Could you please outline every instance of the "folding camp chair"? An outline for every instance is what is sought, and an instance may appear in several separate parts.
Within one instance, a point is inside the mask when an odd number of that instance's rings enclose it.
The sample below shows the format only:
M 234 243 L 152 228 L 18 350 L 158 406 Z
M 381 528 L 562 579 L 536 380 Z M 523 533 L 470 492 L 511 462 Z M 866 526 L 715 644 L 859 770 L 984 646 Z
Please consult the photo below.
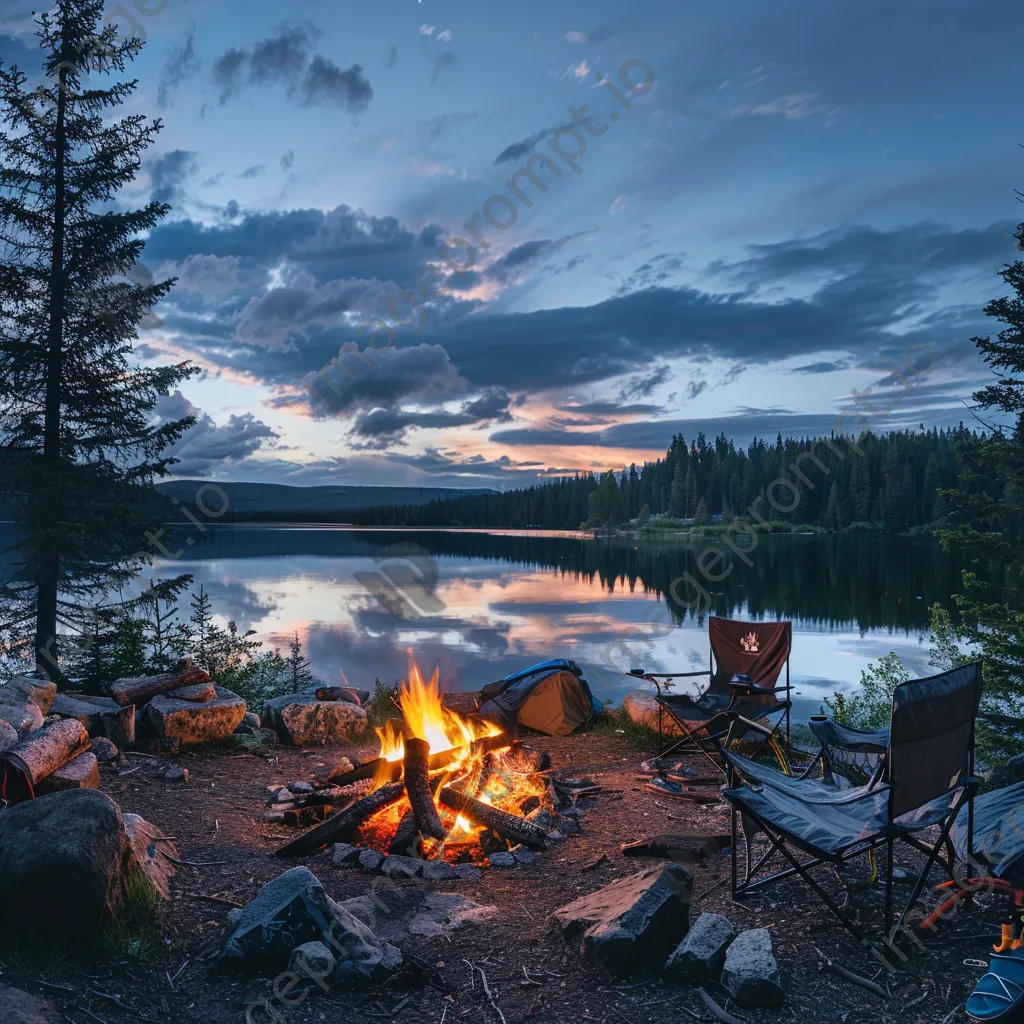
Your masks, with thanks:
M 973 777 L 975 722 L 983 685 L 980 661 L 938 675 L 902 684 L 894 691 L 891 723 L 882 772 L 862 786 L 842 787 L 826 779 L 796 779 L 728 751 L 722 751 L 730 769 L 730 784 L 723 794 L 733 807 L 731 864 L 733 897 L 742 898 L 780 879 L 798 874 L 851 932 L 866 946 L 869 942 L 850 916 L 811 874 L 811 868 L 826 863 L 836 867 L 883 846 L 887 852 L 885 887 L 885 926 L 889 945 L 923 890 L 930 869 L 938 860 L 955 880 L 955 857 L 948 834 L 962 807 L 967 806 L 966 856 L 972 857 L 973 809 L 977 780 Z M 893 846 L 897 838 L 927 856 L 924 866 L 895 926 L 892 921 Z M 739 813 L 766 835 L 770 848 L 754 864 L 748 847 L 745 878 L 738 882 L 736 830 Z M 764 877 L 755 877 L 777 851 L 790 866 Z M 932 826 L 939 826 L 938 838 L 930 845 L 916 834 Z M 949 859 L 939 857 L 944 844 Z M 810 859 L 799 861 L 798 853 L 807 854 Z
M 715 759 L 717 744 L 728 734 L 737 735 L 737 720 L 762 720 L 777 715 L 785 721 L 787 746 L 790 734 L 790 694 L 789 659 L 791 647 L 791 623 L 787 621 L 760 623 L 709 617 L 710 670 L 681 673 L 649 673 L 634 668 L 630 674 L 654 684 L 657 692 L 659 744 L 659 755 L 688 751 L 704 754 L 723 775 L 726 771 Z M 667 692 L 676 678 L 710 676 L 709 686 L 697 697 Z M 666 747 L 663 724 L 666 713 L 683 735 Z M 775 686 L 784 667 L 786 674 L 785 686 Z M 776 719 L 772 732 L 782 722 Z

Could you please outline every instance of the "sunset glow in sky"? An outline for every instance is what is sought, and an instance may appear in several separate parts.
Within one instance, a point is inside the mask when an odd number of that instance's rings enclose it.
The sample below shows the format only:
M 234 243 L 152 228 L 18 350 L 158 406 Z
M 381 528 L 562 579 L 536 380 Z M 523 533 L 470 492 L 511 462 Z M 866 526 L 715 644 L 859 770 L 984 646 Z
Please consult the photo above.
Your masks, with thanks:
M 1024 188 L 1024 132 L 1010 98 L 1018 89 L 1024 6 L 1017 0 L 781 0 L 777 3 L 577 0 L 492 5 L 455 0 L 291 0 L 139 0 L 147 43 L 134 69 L 140 87 L 126 110 L 160 117 L 165 125 L 124 203 L 164 199 L 174 209 L 148 240 L 144 263 L 157 277 L 178 276 L 180 282 L 142 333 L 139 354 L 148 363 L 194 359 L 206 372 L 160 405 L 165 418 L 196 410 L 200 423 L 180 444 L 178 475 L 302 484 L 401 484 L 508 487 L 578 470 L 605 470 L 661 456 L 675 433 L 751 437 L 821 433 L 869 387 L 882 429 L 970 421 L 964 402 L 988 375 L 969 339 L 991 331 L 980 308 L 1004 289 L 996 271 L 1019 255 L 1008 236 L 1022 217 L 1013 186 Z M 0 11 L 0 57 L 38 74 L 29 0 L 5 0 Z M 363 324 L 393 326 L 394 342 L 365 361 L 346 355 L 356 379 L 335 368 L 315 377 L 346 342 L 368 343 Z M 935 353 L 935 368 L 909 392 L 893 374 L 907 350 Z M 445 241 L 479 232 L 472 267 L 456 274 Z M 546 191 L 520 178 L 524 201 L 508 185 L 533 153 Z M 586 106 L 592 132 L 571 117 Z

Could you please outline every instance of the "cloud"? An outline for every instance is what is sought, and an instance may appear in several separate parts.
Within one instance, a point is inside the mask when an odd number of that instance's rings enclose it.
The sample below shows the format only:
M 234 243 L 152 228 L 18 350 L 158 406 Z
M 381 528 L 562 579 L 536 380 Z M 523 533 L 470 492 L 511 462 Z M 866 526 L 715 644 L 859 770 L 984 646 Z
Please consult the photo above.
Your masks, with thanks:
M 595 46 L 607 41 L 615 36 L 615 31 L 609 27 L 605 26 L 588 33 L 581 32 L 577 30 L 570 30 L 565 35 L 566 41 L 578 45 L 591 45 Z
M 665 363 L 649 373 L 628 379 L 619 389 L 619 399 L 626 400 L 650 397 L 654 391 L 668 380 L 670 375 L 670 369 Z
M 158 267 L 156 274 L 157 279 L 176 277 L 175 293 L 189 292 L 213 299 L 239 292 L 262 288 L 269 277 L 263 269 L 243 266 L 241 258 L 237 256 L 220 257 L 207 255 L 194 255 L 180 262 L 165 262 Z
M 849 364 L 844 360 L 836 360 L 832 361 L 820 361 L 802 365 L 793 368 L 793 372 L 815 375 L 840 371 L 848 368 Z
M 280 167 L 286 172 L 290 170 L 295 161 L 295 155 L 293 150 L 289 149 L 280 159 Z
M 238 175 L 239 178 L 246 179 L 253 179 L 262 176 L 266 171 L 265 165 L 262 164 L 249 167 Z
M 303 105 L 331 104 L 353 113 L 360 113 L 367 108 L 374 95 L 372 88 L 358 63 L 345 70 L 321 55 L 311 55 L 318 33 L 313 26 L 305 24 L 289 26 L 257 43 L 250 49 L 231 48 L 214 60 L 212 74 L 223 104 L 240 92 L 244 85 L 261 86 L 280 84 L 287 86 L 287 95 Z
M 828 113 L 833 115 L 839 111 L 818 102 L 818 93 L 794 93 L 779 97 L 767 103 L 738 107 L 731 111 L 731 116 L 780 116 L 788 120 L 801 120 L 818 113 Z
M 396 45 L 391 45 L 388 52 L 387 64 L 388 70 L 392 69 L 396 66 L 398 59 L 398 49 Z
M 191 151 L 176 149 L 163 154 L 148 165 L 151 185 L 151 198 L 155 201 L 175 205 L 185 202 L 184 186 L 187 180 L 194 174 L 198 167 L 198 153 Z
M 332 104 L 352 113 L 360 113 L 366 110 L 374 95 L 373 89 L 357 63 L 344 71 L 330 61 L 320 56 L 315 56 L 296 90 L 304 106 L 319 103 Z
M 313 413 L 318 418 L 347 415 L 356 410 L 370 411 L 375 408 L 396 405 L 406 400 L 417 399 L 435 404 L 449 400 L 465 392 L 467 386 L 441 345 L 420 344 L 415 346 L 393 347 L 370 358 L 367 365 L 351 354 L 343 354 L 342 364 L 355 374 L 354 380 L 337 365 L 328 366 L 321 375 L 310 373 L 303 378 L 304 402 L 308 402 Z
M 184 41 L 169 52 L 165 62 L 163 74 L 159 83 L 157 97 L 158 105 L 162 108 L 169 106 L 174 93 L 181 84 L 198 73 L 200 66 L 195 50 L 195 29 L 190 29 Z
M 419 31 L 420 35 L 427 37 L 432 37 L 435 31 L 435 26 L 427 24 L 420 25 Z
M 410 429 L 447 429 L 462 426 L 474 426 L 494 422 L 509 422 L 512 418 L 510 411 L 511 398 L 502 388 L 490 388 L 474 400 L 465 402 L 457 413 L 440 410 L 412 411 L 399 408 L 375 408 L 359 416 L 353 427 L 353 434 L 358 437 L 370 439 L 373 447 L 380 449 L 403 443 L 405 433 Z
M 458 63 L 458 58 L 452 51 L 443 51 L 434 58 L 433 67 L 430 83 L 434 86 L 441 76 L 447 71 L 454 68 Z
M 621 194 L 612 202 L 609 208 L 609 213 L 614 216 L 628 205 L 629 198 L 626 194 Z
M 267 443 L 280 437 L 275 431 L 250 413 L 230 416 L 226 424 L 218 426 L 209 414 L 197 408 L 177 390 L 171 395 L 158 397 L 155 410 L 162 424 L 192 415 L 197 417 L 196 422 L 169 451 L 180 462 L 173 468 L 176 476 L 203 476 L 213 472 L 223 472 L 228 464 L 235 463 L 251 455 Z
M 452 31 L 449 29 L 438 33 L 436 37 L 438 41 L 443 42 L 450 42 L 452 39 Z
M 555 127 L 542 130 L 506 147 L 495 160 L 495 164 L 519 160 L 531 153 L 541 141 L 552 136 L 559 128 Z

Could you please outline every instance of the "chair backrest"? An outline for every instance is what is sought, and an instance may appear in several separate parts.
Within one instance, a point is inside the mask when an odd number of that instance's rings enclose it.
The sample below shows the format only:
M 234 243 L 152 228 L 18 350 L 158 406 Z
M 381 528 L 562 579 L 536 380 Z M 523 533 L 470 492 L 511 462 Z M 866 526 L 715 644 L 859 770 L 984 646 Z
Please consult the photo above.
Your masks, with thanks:
M 894 690 L 886 773 L 893 788 L 890 793 L 890 821 L 955 790 L 973 770 L 975 722 L 982 693 L 982 667 L 979 661 L 933 676 L 901 684 Z
M 752 682 L 761 686 L 774 686 L 790 655 L 791 641 L 791 623 L 787 621 L 775 622 L 748 622 L 718 617 L 709 617 L 709 638 L 714 661 L 714 668 L 708 692 L 719 694 L 730 694 L 729 681 L 734 674 L 746 674 Z M 778 703 L 774 697 L 766 699 L 768 703 Z

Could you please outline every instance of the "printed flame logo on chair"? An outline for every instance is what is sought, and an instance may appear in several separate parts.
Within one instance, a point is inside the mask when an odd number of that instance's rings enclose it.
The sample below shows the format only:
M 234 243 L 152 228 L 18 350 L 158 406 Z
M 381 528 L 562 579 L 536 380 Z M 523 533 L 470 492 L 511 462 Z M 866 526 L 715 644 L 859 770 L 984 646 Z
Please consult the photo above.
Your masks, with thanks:
M 759 641 L 756 633 L 752 631 L 741 638 L 741 644 L 745 652 L 750 653 L 757 653 L 759 650 Z

